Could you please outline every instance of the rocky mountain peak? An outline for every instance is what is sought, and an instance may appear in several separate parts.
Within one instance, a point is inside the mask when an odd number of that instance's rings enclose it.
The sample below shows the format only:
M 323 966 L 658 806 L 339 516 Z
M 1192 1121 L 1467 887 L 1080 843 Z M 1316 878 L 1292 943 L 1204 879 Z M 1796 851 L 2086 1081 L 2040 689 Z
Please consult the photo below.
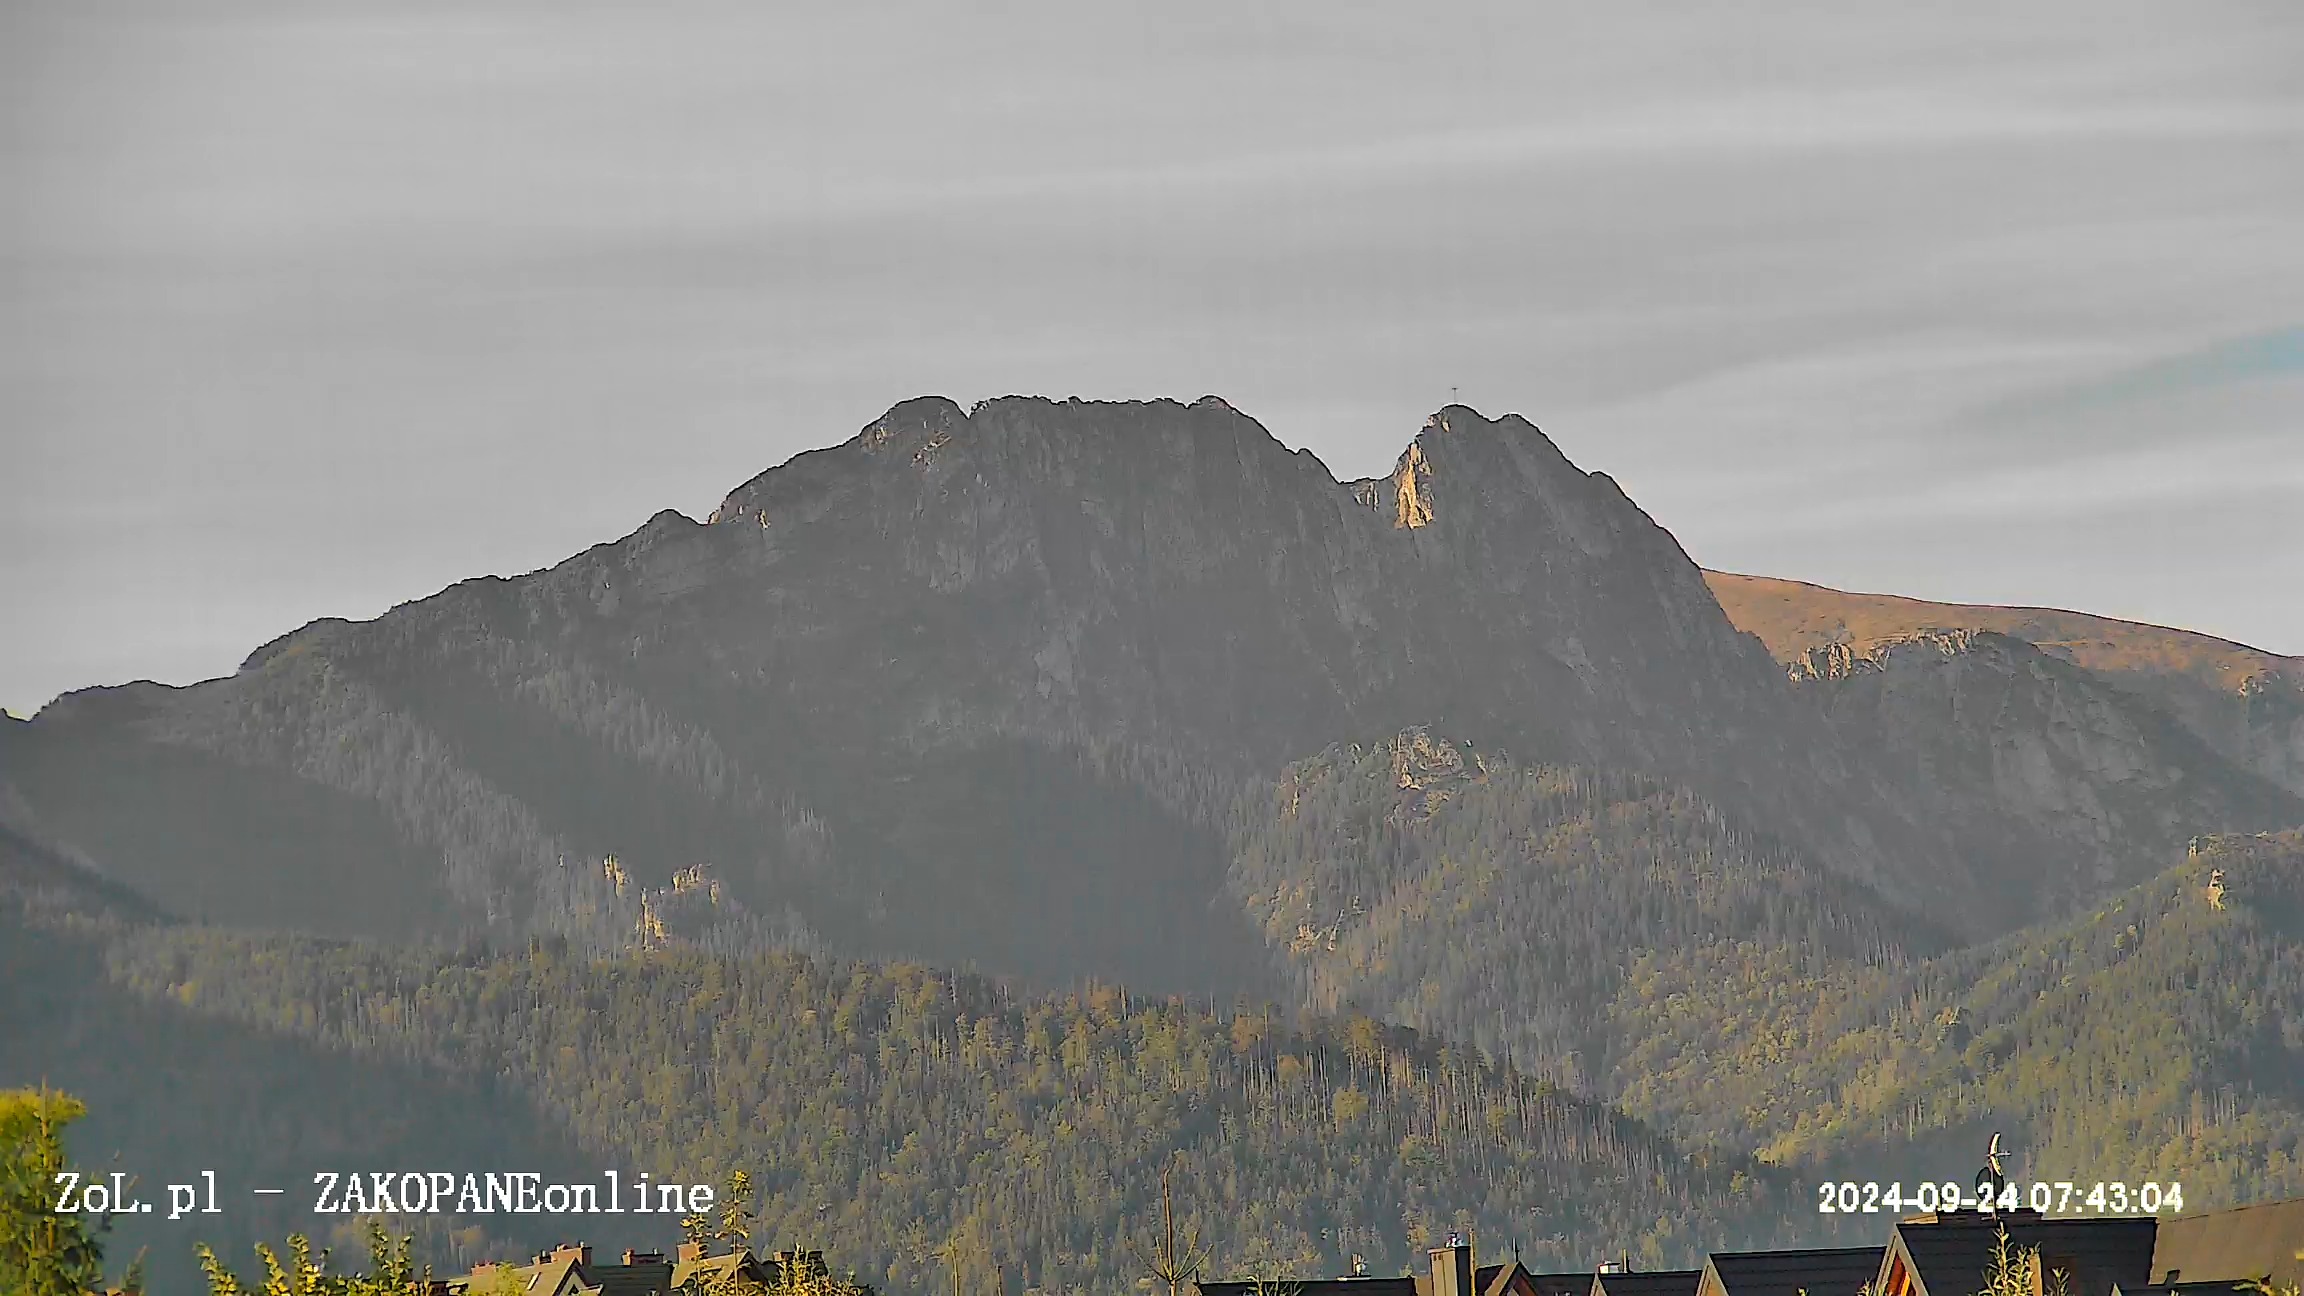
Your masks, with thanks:
M 739 892 L 821 885 L 830 925 L 872 948 L 972 911 L 953 931 L 1040 930 L 1075 893 L 1074 929 L 1103 933 L 1160 904 L 1188 929 L 1214 883 L 1202 821 L 1163 819 L 1171 807 L 1355 736 L 1418 727 L 1539 761 L 1632 770 L 1686 786 L 1854 875 L 1903 892 L 1949 844 L 1812 709 L 1790 705 L 1791 686 L 1757 641 L 1732 627 L 1680 545 L 1601 474 L 1582 471 L 1528 420 L 1450 404 L 1426 419 L 1389 476 L 1347 484 L 1220 398 L 1108 402 L 1006 395 L 970 406 L 929 395 L 898 403 L 841 442 L 797 455 L 732 489 L 705 526 L 670 512 L 541 573 L 463 583 L 368 622 L 287 637 L 234 678 L 199 687 L 141 733 L 243 764 L 267 761 L 400 826 L 391 848 L 438 852 L 443 907 L 503 921 L 570 922 L 584 902 L 552 891 L 560 858 L 615 853 L 656 882 L 700 861 L 723 867 Z M 1046 807 L 1100 799 L 1146 819 L 1144 879 L 1065 873 L 1076 850 Z M 785 838 L 789 820 L 825 823 L 840 865 L 804 868 L 757 844 Z M 1962 878 L 1928 877 L 1949 908 L 1980 912 Z M 1146 929 L 1138 965 L 1174 968 L 1165 939 Z M 944 957 L 978 957 L 956 934 Z M 1013 889 L 985 881 L 1021 869 Z

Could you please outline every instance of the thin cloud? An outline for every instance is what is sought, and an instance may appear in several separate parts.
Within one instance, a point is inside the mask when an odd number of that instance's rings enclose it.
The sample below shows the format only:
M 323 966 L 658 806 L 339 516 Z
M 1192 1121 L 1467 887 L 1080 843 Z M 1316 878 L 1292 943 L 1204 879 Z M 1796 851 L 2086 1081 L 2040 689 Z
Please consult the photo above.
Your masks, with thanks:
M 2214 386 L 2304 375 L 2304 327 L 2293 327 L 2222 340 L 2186 352 L 2083 381 L 2028 391 L 1976 410 L 1976 422 L 2001 427 L 2021 422 L 2082 417 L 2093 412 Z

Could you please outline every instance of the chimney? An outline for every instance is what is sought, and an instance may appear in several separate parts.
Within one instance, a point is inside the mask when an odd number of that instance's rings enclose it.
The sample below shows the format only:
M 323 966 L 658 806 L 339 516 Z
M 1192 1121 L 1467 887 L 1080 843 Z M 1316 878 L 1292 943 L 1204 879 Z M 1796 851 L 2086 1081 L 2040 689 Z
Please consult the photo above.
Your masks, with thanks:
M 664 1259 L 663 1252 L 644 1251 L 628 1248 L 622 1252 L 622 1263 L 626 1266 L 638 1264 L 661 1264 Z
M 1428 1296 L 1475 1296 L 1472 1249 L 1451 1235 L 1450 1244 L 1429 1251 L 1431 1280 Z
M 706 1247 L 705 1243 L 698 1241 L 690 1241 L 681 1244 L 677 1252 L 677 1257 L 680 1262 L 687 1262 L 699 1260 L 705 1257 Z

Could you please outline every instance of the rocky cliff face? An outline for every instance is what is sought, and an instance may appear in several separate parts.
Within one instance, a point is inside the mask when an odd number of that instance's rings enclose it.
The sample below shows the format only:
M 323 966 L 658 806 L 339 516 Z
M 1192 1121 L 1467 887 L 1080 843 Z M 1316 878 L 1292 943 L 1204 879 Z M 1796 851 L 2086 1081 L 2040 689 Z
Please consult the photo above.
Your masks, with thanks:
M 2234 764 L 2304 796 L 2304 659 L 2282 656 L 2199 633 L 2051 609 L 1934 603 L 1892 596 L 1851 593 L 1788 580 L 1710 572 L 1705 577 L 1725 610 L 1739 627 L 1761 637 L 1776 656 L 1794 669 L 1813 650 L 1838 646 L 1856 654 L 1920 631 L 1990 630 L 2021 640 L 2153 705 Z
M 1134 745 L 1198 771 L 1258 774 L 1350 734 L 1428 722 L 1510 745 L 1533 756 L 1652 771 L 1704 789 L 1730 808 L 1779 824 L 1839 867 L 1894 889 L 1942 844 L 1828 732 L 1790 708 L 1764 654 L 1725 621 L 1686 554 L 1604 475 L 1583 473 L 1527 422 L 1451 407 L 1431 418 L 1387 477 L 1345 484 L 1222 402 L 1114 404 L 1008 399 L 966 410 L 933 398 L 901 404 L 845 445 L 804 456 L 733 491 L 703 534 L 683 537 L 674 599 L 694 587 L 748 592 L 714 614 L 712 670 L 771 698 L 797 727 L 819 732 L 868 714 L 881 740 L 918 753 L 993 732 L 1095 747 Z M 633 593 L 609 575 L 562 572 L 560 585 L 587 578 L 595 614 Z M 555 615 L 578 606 L 574 590 L 552 597 Z
M 1222 989 L 1259 976 L 1258 943 L 1220 896 L 1227 857 L 1219 820 L 1242 780 L 1354 736 L 1427 724 L 1537 760 L 1636 771 L 1685 786 L 1846 876 L 1980 930 L 2002 920 L 2008 885 L 1817 710 L 1793 703 L 1786 674 L 1729 622 L 1679 545 L 1603 475 L 1581 471 L 1529 423 L 1452 406 L 1432 416 L 1387 477 L 1345 484 L 1222 401 L 1109 403 L 923 398 L 898 405 L 843 444 L 804 454 L 735 488 L 705 524 L 662 512 L 633 534 L 526 577 L 468 581 L 367 623 L 317 622 L 253 653 L 237 676 L 180 690 L 141 686 L 68 696 L 12 738 L 7 770 L 30 828 L 78 846 L 180 909 L 334 930 L 542 929 L 613 942 L 648 926 L 635 896 L 703 863 L 736 903 L 796 938 L 1063 980 L 1091 974 Z M 620 894 L 599 864 L 615 854 L 633 883 Z
M 2062 657 L 2000 632 L 1961 629 L 1876 638 L 1860 647 L 1843 642 L 1807 649 L 1787 668 L 1846 738 L 1891 763 L 1903 783 L 1928 790 L 1949 822 L 1982 826 L 1967 845 L 1978 858 L 1996 860 L 2044 888 L 2033 903 L 2040 912 L 2062 912 L 2152 875 L 2194 835 L 2225 829 L 2265 830 L 2304 821 L 2304 801 L 2231 761 L 2158 707 Z

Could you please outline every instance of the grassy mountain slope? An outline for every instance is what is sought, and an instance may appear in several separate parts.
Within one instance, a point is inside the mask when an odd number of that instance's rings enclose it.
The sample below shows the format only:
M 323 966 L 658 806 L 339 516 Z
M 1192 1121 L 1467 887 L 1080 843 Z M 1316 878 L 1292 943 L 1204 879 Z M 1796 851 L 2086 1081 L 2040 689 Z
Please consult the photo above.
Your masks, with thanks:
M 1790 580 L 1707 571 L 1704 578 L 1736 626 L 1759 637 L 1779 660 L 1794 664 L 1817 650 L 1843 645 L 1860 656 L 1881 644 L 1924 632 L 1981 629 L 2025 641 L 2163 709 L 2232 762 L 2294 792 L 2304 793 L 2304 658 L 2285 657 L 2205 634 L 2056 609 L 1936 603 L 1896 596 L 1847 592 Z

